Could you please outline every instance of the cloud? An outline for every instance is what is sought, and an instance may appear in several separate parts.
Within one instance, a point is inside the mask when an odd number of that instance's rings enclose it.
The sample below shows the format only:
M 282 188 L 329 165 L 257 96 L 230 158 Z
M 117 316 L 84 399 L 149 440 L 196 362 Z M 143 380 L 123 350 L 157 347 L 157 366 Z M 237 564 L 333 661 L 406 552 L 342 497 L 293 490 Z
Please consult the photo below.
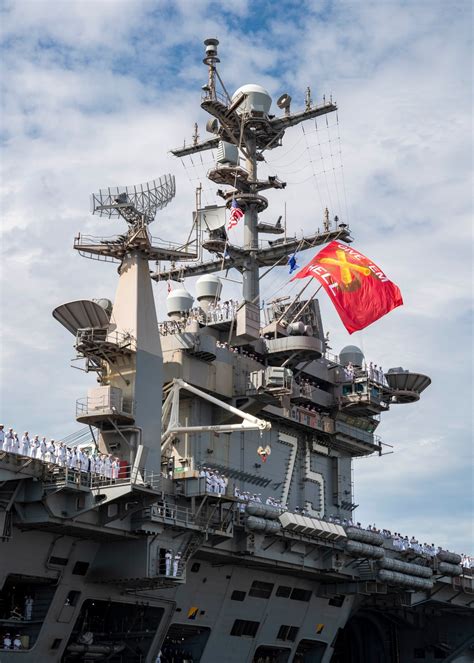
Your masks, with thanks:
M 472 478 L 467 470 L 472 459 L 471 380 L 471 217 L 472 213 L 470 127 L 470 4 L 463 2 L 343 2 L 274 4 L 239 2 L 225 8 L 214 2 L 50 2 L 18 0 L 2 4 L 2 225 L 1 236 L 2 264 L 2 419 L 58 438 L 71 432 L 75 399 L 85 395 L 91 377 L 67 367 L 73 354 L 70 337 L 48 313 L 64 300 L 105 296 L 113 299 L 117 276 L 112 266 L 83 260 L 71 249 L 74 234 L 110 235 L 119 230 L 116 223 L 88 215 L 90 193 L 102 187 L 146 181 L 168 171 L 176 174 L 178 195 L 153 226 L 152 233 L 168 239 L 182 239 L 188 231 L 196 184 L 202 180 L 204 203 L 215 202 L 215 186 L 205 181 L 211 155 L 185 160 L 185 168 L 167 152 L 191 137 L 195 120 L 204 138 L 206 115 L 199 109 L 200 87 L 206 80 L 201 39 L 212 35 L 220 38 L 220 71 L 231 93 L 244 82 L 259 82 L 275 97 L 287 90 L 293 97 L 292 109 L 302 108 L 307 84 L 316 103 L 333 93 L 339 109 L 336 117 L 288 130 L 283 147 L 270 152 L 261 172 L 279 175 L 289 183 L 285 192 L 270 192 L 265 220 L 274 221 L 286 209 L 289 234 L 321 228 L 324 207 L 352 226 L 356 247 L 379 263 L 401 288 L 406 304 L 362 332 L 349 337 L 325 297 L 319 300 L 334 351 L 349 343 L 360 344 L 368 359 L 387 368 L 400 365 L 430 375 L 434 381 L 417 405 L 401 406 L 383 417 L 379 434 L 394 447 L 395 454 L 355 462 L 355 479 L 361 517 L 424 539 L 437 525 L 436 542 L 467 552 L 473 540 L 466 526 L 472 495 Z M 263 280 L 265 299 L 288 285 L 288 271 L 281 267 Z M 160 316 L 164 317 L 165 286 L 155 287 Z M 226 282 L 227 291 L 236 297 L 236 286 Z

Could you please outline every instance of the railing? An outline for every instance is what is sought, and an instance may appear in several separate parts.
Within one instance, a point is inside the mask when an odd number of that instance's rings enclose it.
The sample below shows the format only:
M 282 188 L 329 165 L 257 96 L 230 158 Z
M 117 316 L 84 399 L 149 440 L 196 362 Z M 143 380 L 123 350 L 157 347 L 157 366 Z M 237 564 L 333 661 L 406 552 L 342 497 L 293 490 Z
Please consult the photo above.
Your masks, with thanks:
M 120 348 L 126 348 L 135 349 L 136 345 L 136 340 L 134 336 L 128 333 L 118 332 L 109 332 L 105 329 L 83 328 L 85 329 L 78 329 L 76 336 L 76 345 L 83 343 L 92 343 L 101 344 L 105 342 L 108 342 L 113 344 Z
M 116 414 L 119 415 L 125 415 L 133 417 L 134 413 L 134 402 L 127 399 L 115 399 L 105 394 L 102 396 L 81 398 L 76 401 L 76 418 L 91 415 L 107 414 L 112 416 Z
M 222 104 L 227 107 L 229 105 L 229 101 L 227 97 L 223 94 L 218 91 L 214 91 L 214 93 L 211 97 L 210 91 L 205 90 L 201 94 L 201 101 L 211 101 L 216 100 Z
M 334 433 L 334 421 L 330 418 L 313 411 L 307 410 L 303 407 L 293 406 L 290 411 L 291 419 L 304 425 L 329 433 Z
M 149 472 L 145 470 L 141 470 L 131 465 L 108 466 L 98 472 L 90 469 L 66 467 L 62 465 L 48 463 L 48 469 L 45 476 L 45 483 L 58 488 L 65 486 L 74 486 L 91 490 L 120 485 L 129 485 L 139 486 L 143 488 L 156 491 L 160 490 L 163 476 L 159 473 Z

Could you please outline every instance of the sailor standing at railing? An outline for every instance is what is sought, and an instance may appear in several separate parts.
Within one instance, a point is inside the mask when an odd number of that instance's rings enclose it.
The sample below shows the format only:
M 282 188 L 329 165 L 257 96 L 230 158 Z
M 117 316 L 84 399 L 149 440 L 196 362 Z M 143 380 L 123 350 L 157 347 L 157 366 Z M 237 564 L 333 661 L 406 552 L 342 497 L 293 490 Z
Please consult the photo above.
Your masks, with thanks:
M 24 456 L 29 456 L 30 454 L 30 442 L 29 435 L 28 431 L 25 431 L 24 435 L 22 437 L 21 454 Z
M 67 455 L 65 443 L 61 442 L 57 453 L 58 459 L 58 463 L 61 467 L 65 467 L 66 465 L 66 455 Z
M 173 576 L 175 577 L 178 575 L 179 571 L 179 567 L 181 559 L 181 554 L 182 553 L 178 552 L 174 555 L 173 564 Z
M 56 447 L 54 439 L 51 439 L 51 440 L 48 446 L 49 460 L 49 462 L 54 463 L 56 462 Z
M 12 452 L 18 454 L 20 453 L 20 441 L 17 433 L 15 432 L 14 431 L 14 435 L 12 447 Z
M 6 450 L 5 449 L 4 445 L 5 443 L 5 438 L 4 425 L 2 424 L 0 424 L 0 451 Z
M 107 479 L 111 479 L 112 477 L 112 456 L 110 453 L 106 458 L 104 462 L 104 470 L 105 478 Z
M 119 473 L 120 464 L 120 460 L 116 457 L 115 456 L 112 460 L 111 467 L 111 478 L 114 480 L 118 479 Z
M 7 433 L 5 437 L 4 446 L 4 450 L 10 453 L 12 450 L 13 442 L 14 438 L 13 429 L 9 428 Z
M 167 576 L 170 575 L 171 571 L 172 554 L 171 550 L 168 549 L 165 554 L 165 573 Z
M 46 455 L 48 447 L 46 440 L 46 437 L 43 437 L 40 443 L 39 451 L 40 459 L 44 462 L 46 458 Z
M 37 458 L 37 454 L 39 453 L 40 442 L 38 434 L 37 436 L 36 434 L 31 442 L 30 449 L 30 457 L 34 459 Z

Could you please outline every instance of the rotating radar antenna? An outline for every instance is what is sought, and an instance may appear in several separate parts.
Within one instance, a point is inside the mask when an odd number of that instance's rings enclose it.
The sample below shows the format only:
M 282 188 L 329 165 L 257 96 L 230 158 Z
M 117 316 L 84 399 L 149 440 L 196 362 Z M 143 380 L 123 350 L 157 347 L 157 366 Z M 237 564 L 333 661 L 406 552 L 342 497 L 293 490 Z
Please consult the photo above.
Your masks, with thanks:
M 92 213 L 108 218 L 121 217 L 129 224 L 128 232 L 111 238 L 96 237 L 80 234 L 74 239 L 74 247 L 83 257 L 121 263 L 125 255 L 133 251 L 141 254 L 145 259 L 157 261 L 162 260 L 195 260 L 197 256 L 195 242 L 189 241 L 182 244 L 177 244 L 151 237 L 148 227 L 155 219 L 157 211 L 165 208 L 175 195 L 175 179 L 173 175 L 168 174 L 144 184 L 122 187 L 110 187 L 92 195 Z
M 175 176 L 168 174 L 144 184 L 122 187 L 111 187 L 104 189 L 100 189 L 98 193 L 92 194 L 92 213 L 110 218 L 120 216 L 132 225 L 139 223 L 147 225 L 153 222 L 157 211 L 166 207 L 176 194 Z

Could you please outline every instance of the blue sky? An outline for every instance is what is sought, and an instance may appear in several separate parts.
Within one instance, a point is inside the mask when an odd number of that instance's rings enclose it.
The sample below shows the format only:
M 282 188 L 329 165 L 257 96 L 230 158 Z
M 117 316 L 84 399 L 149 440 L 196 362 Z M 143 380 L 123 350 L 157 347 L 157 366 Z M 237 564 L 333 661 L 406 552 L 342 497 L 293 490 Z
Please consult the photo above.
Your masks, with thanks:
M 91 377 L 69 367 L 73 353 L 71 338 L 51 317 L 50 311 L 65 300 L 105 296 L 113 298 L 117 275 L 111 266 L 82 260 L 71 248 L 76 232 L 110 235 L 120 230 L 115 224 L 89 215 L 89 194 L 101 187 L 147 181 L 168 171 L 176 174 L 178 195 L 153 226 L 154 234 L 177 240 L 176 227 L 187 228 L 194 202 L 194 185 L 204 178 L 209 162 L 186 162 L 186 169 L 167 152 L 191 137 L 194 120 L 205 138 L 205 117 L 199 107 L 201 85 L 206 81 L 201 40 L 212 35 L 220 39 L 221 73 L 230 91 L 249 81 L 265 86 L 275 99 L 284 91 L 292 94 L 294 110 L 302 107 L 307 84 L 316 102 L 332 93 L 338 104 L 338 122 L 287 131 L 284 147 L 269 154 L 261 173 L 276 173 L 289 184 L 284 193 L 271 193 L 268 222 L 281 214 L 286 201 L 289 229 L 298 233 L 319 227 L 325 205 L 351 225 L 356 247 L 380 264 L 401 289 L 406 304 L 363 332 L 349 337 L 325 298 L 320 301 L 334 352 L 351 342 L 361 345 L 368 359 L 387 368 L 400 365 L 430 375 L 434 381 L 417 405 L 394 408 L 383 419 L 378 432 L 395 448 L 392 455 L 355 461 L 355 484 L 358 518 L 463 552 L 474 551 L 472 540 L 472 232 L 472 152 L 471 139 L 472 59 L 470 2 L 415 1 L 302 2 L 116 1 L 2 1 L 1 6 L 2 141 L 1 266 L 2 420 L 12 426 L 60 438 L 75 429 L 74 405 L 92 383 Z M 286 269 L 273 276 L 266 292 L 288 287 Z M 204 184 L 204 203 L 216 202 L 214 187 Z M 163 311 L 165 288 L 156 286 L 158 310 Z

